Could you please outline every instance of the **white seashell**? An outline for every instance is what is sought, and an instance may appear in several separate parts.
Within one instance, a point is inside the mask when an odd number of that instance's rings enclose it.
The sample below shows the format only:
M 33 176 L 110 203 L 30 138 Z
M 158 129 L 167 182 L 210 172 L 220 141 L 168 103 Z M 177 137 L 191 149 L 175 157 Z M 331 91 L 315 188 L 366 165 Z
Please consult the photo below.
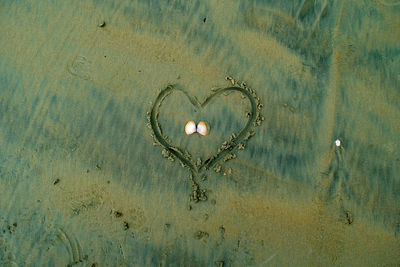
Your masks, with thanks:
M 338 148 L 339 147 L 341 146 L 341 142 L 338 138 L 335 142 L 335 144 Z
M 201 121 L 200 121 L 197 126 L 197 131 L 199 134 L 204 136 L 208 134 L 208 128 L 205 122 Z
M 190 135 L 196 132 L 196 125 L 194 121 L 188 121 L 185 126 L 185 133 L 188 135 Z

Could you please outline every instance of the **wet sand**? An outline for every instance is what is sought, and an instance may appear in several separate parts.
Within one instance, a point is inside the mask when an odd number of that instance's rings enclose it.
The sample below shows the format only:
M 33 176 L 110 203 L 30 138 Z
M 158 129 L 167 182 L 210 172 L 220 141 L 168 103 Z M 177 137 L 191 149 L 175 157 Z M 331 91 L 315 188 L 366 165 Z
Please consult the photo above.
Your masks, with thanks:
M 181 2 L 137 1 L 35 1 L 27 2 L 1 1 L 0 9 L 0 265 L 11 266 L 396 266 L 400 261 L 400 93 L 400 2 L 393 0 L 359 1 L 287 0 L 281 1 L 238 1 L 231 3 L 216 1 Z M 159 94 L 169 86 L 182 89 L 174 91 L 159 105 L 157 119 L 163 137 L 171 146 L 161 143 L 149 118 Z M 222 93 L 200 107 L 218 88 L 232 87 L 255 90 L 259 115 L 253 117 L 252 100 L 238 91 Z M 207 121 L 211 129 L 207 136 L 186 135 L 183 129 L 188 120 Z M 247 141 L 239 135 L 250 119 L 253 132 Z M 221 157 L 213 158 L 221 147 L 226 150 Z M 226 80 L 227 75 L 233 77 L 237 83 Z M 334 146 L 338 138 L 342 146 Z

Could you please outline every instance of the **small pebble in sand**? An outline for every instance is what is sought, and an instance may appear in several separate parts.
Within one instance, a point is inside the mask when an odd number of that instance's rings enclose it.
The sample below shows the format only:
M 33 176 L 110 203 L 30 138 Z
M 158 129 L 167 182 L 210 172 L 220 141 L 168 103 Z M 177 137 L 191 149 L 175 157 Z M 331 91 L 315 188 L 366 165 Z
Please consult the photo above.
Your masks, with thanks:
M 338 148 L 339 147 L 341 146 L 341 142 L 338 138 L 335 142 L 335 144 Z

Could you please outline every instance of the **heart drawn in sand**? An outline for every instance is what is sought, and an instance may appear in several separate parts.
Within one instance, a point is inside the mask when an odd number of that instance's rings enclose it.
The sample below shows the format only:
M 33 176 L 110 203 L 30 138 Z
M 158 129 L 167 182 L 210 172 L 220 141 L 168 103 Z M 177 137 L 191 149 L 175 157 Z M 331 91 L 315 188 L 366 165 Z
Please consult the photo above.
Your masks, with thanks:
M 253 90 L 245 86 L 235 86 L 213 90 L 211 94 L 202 102 L 198 101 L 198 99 L 190 95 L 184 90 L 172 85 L 169 85 L 159 93 L 153 105 L 150 115 L 149 120 L 155 141 L 164 148 L 163 154 L 173 158 L 173 156 L 179 159 L 183 166 L 189 168 L 193 175 L 198 175 L 204 171 L 209 169 L 222 159 L 226 158 L 241 142 L 246 141 L 252 136 L 254 135 L 254 127 L 259 125 L 264 118 L 259 114 L 259 110 L 263 106 L 259 103 L 259 99 Z M 237 135 L 233 135 L 229 140 L 225 141 L 219 149 L 213 154 L 200 163 L 196 163 L 192 161 L 192 157 L 189 152 L 173 145 L 168 137 L 164 136 L 162 132 L 162 128 L 158 120 L 160 108 L 164 100 L 175 90 L 183 92 L 189 100 L 192 105 L 197 109 L 205 108 L 212 99 L 219 96 L 223 93 L 227 93 L 235 91 L 240 93 L 249 100 L 251 107 L 251 111 L 248 115 L 248 119 L 246 124 Z

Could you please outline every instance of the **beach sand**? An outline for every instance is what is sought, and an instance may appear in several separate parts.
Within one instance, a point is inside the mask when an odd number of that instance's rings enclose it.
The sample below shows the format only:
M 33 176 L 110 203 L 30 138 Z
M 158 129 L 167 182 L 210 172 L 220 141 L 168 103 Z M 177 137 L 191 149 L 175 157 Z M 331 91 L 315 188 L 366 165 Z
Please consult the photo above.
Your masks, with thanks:
M 350 1 L 307 0 L 261 1 L 99 1 L 0 1 L 0 266 L 398 266 L 400 259 L 400 2 L 396 0 Z M 207 122 L 210 130 L 206 136 L 184 134 L 184 125 L 190 120 Z M 157 106 L 157 96 L 167 88 L 176 88 Z M 213 97 L 216 90 L 233 86 L 245 91 L 226 92 Z M 160 127 L 162 137 L 171 147 L 159 142 L 154 127 Z M 213 156 L 218 156 L 208 170 L 197 167 L 212 161 Z M 231 146 L 218 155 L 218 150 L 225 140 Z M 157 113 L 153 125 L 149 117 L 156 107 Z M 257 113 L 251 112 L 253 99 L 257 104 Z M 254 134 L 250 139 L 238 136 L 242 132 L 248 136 Z M 211 95 L 213 100 L 200 106 Z M 228 75 L 236 81 L 225 80 Z M 248 98 L 243 92 L 252 92 Z

